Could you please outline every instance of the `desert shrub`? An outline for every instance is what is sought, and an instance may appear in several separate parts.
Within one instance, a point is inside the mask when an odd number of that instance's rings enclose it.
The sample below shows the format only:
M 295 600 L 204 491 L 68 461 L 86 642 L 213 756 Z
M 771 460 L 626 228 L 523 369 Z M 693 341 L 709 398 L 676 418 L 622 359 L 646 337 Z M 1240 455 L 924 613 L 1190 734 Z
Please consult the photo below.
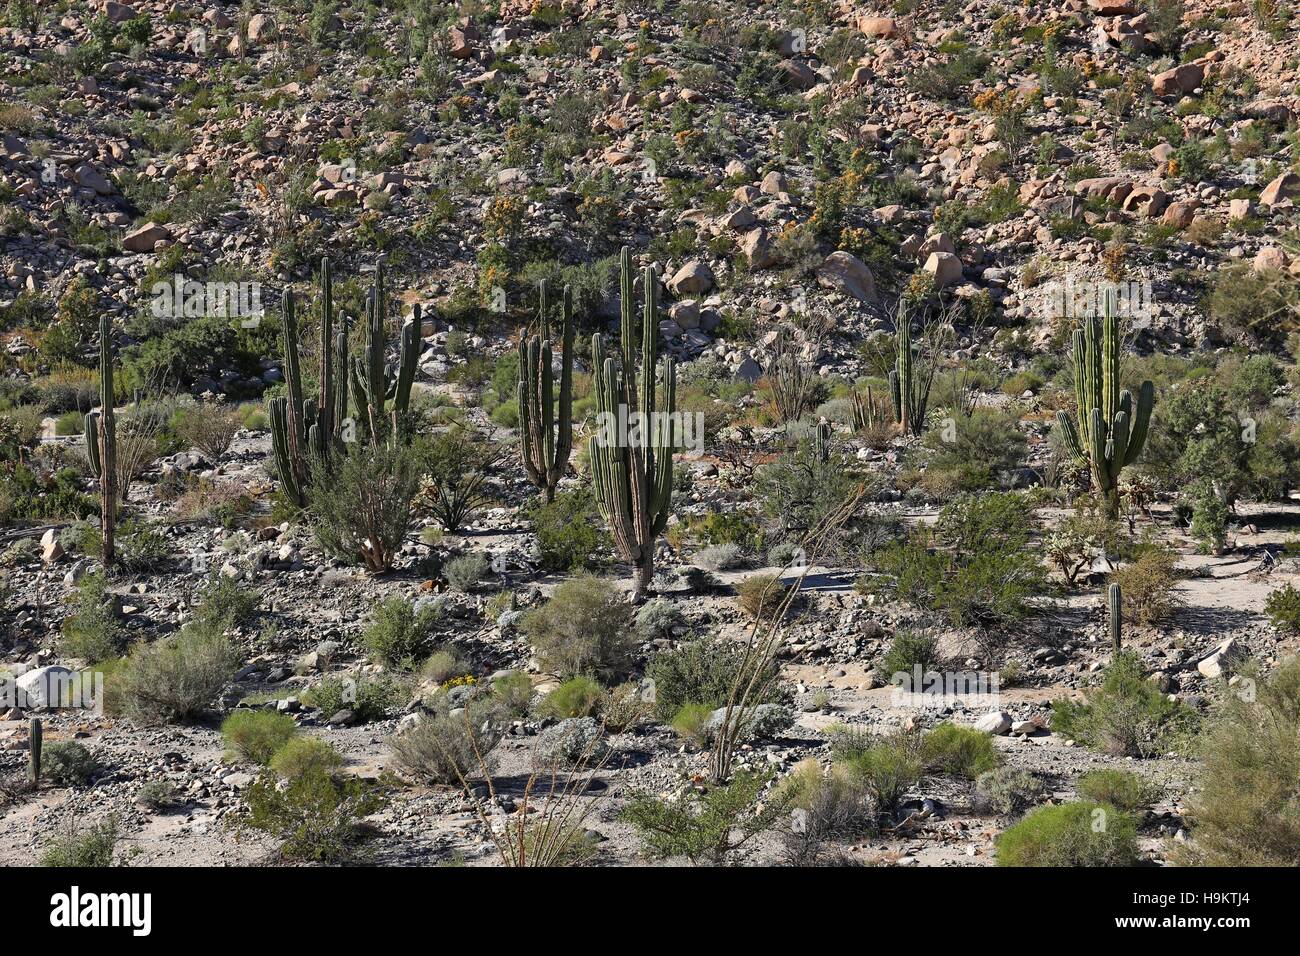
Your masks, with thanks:
M 42 756 L 42 774 L 56 784 L 69 787 L 86 786 L 99 769 L 98 761 L 85 746 L 75 741 L 49 743 L 44 746 Z
M 773 463 L 758 469 L 755 484 L 755 494 L 764 518 L 776 537 L 797 540 L 842 506 L 851 496 L 858 480 L 855 476 L 855 462 L 839 452 L 832 451 L 824 461 L 812 442 L 805 441 Z
M 142 785 L 137 791 L 135 797 L 136 804 L 152 811 L 161 811 L 175 806 L 183 802 L 182 794 L 172 782 L 167 780 L 152 780 Z
M 117 617 L 116 610 L 107 590 L 106 579 L 102 573 L 92 573 L 83 578 L 77 589 L 73 614 L 65 619 L 62 626 L 61 652 L 66 656 L 83 660 L 92 664 L 116 657 L 122 652 L 126 637 L 124 630 Z
M 1300 632 L 1300 591 L 1288 582 L 1281 587 L 1270 592 L 1265 602 L 1265 612 L 1270 618 L 1274 626 L 1281 630 L 1288 631 L 1293 633 Z
M 1125 618 L 1130 616 L 1143 624 L 1152 624 L 1169 619 L 1180 603 L 1174 591 L 1178 578 L 1176 567 L 1178 556 L 1174 549 L 1161 545 L 1142 548 L 1135 560 L 1111 573 L 1110 581 L 1121 586 Z
M 922 674 L 928 671 L 941 659 L 938 650 L 938 639 L 932 636 L 905 631 L 897 633 L 888 651 L 878 666 L 879 673 L 887 679 L 892 681 L 895 674 L 902 673 L 912 676 L 916 667 L 920 667 Z
M 1078 802 L 1038 808 L 998 836 L 996 843 L 996 859 L 999 866 L 1068 867 L 1129 866 L 1137 863 L 1136 824 L 1130 816 L 1114 808 L 1094 803 Z
M 537 499 L 526 509 L 525 516 L 531 522 L 539 550 L 541 567 L 546 571 L 559 572 L 582 568 L 587 565 L 590 555 L 604 545 L 605 539 L 594 496 L 588 487 L 584 486 L 572 491 L 559 491 L 550 503 Z
M 321 863 L 340 863 L 355 857 L 364 834 L 360 820 L 382 808 L 384 800 L 373 787 L 357 779 L 339 780 L 322 767 L 315 767 L 282 783 L 274 773 L 266 772 L 250 787 L 246 798 L 249 810 L 247 826 L 270 835 L 281 842 L 280 854 L 290 859 Z
M 625 673 L 630 665 L 638 643 L 635 630 L 632 626 L 632 609 L 616 584 L 586 574 L 560 583 L 547 603 L 523 616 L 522 628 L 529 637 L 543 667 L 562 677 L 586 673 L 608 680 Z
M 979 730 L 945 722 L 935 727 L 922 739 L 921 756 L 927 769 L 974 780 L 981 774 L 996 768 L 1001 762 L 1001 757 L 993 746 L 990 735 Z
M 640 687 L 635 683 L 624 683 L 610 690 L 600 705 L 600 716 L 609 732 L 615 734 L 623 733 L 632 729 L 648 715 L 650 707 L 642 698 Z
M 664 801 L 653 795 L 642 793 L 633 795 L 620 817 L 635 827 L 642 838 L 650 855 L 658 858 L 685 857 L 693 863 L 721 864 L 733 852 L 754 836 L 771 828 L 781 809 L 773 802 L 756 811 L 755 804 L 768 781 L 768 775 L 742 770 L 728 784 L 712 787 L 702 793 L 692 789 L 676 800 Z
M 199 601 L 194 614 L 195 621 L 221 630 L 248 624 L 258 612 L 261 600 L 260 592 L 231 577 L 215 573 L 199 595 Z
M 864 785 L 879 810 L 889 814 L 895 813 L 906 791 L 920 779 L 923 768 L 918 735 L 901 731 L 886 736 L 852 733 L 842 734 L 834 742 L 833 751 Z
M 578 675 L 563 682 L 553 690 L 542 700 L 537 709 L 540 715 L 561 719 L 583 717 L 588 717 L 597 711 L 605 695 L 604 688 L 595 680 L 586 676 Z
M 1154 786 L 1136 774 L 1116 769 L 1097 769 L 1084 774 L 1078 779 L 1077 788 L 1080 798 L 1090 802 L 1109 805 L 1126 812 L 1133 813 L 1147 808 L 1156 797 L 1158 792 Z
M 834 765 L 826 773 L 816 760 L 810 758 L 800 762 L 777 787 L 777 801 L 791 811 L 791 825 L 783 829 L 781 835 L 783 854 L 786 864 L 798 866 L 817 865 L 834 859 L 833 846 L 842 841 L 857 839 L 874 831 L 876 822 L 876 807 L 862 780 L 841 765 Z
M 472 551 L 456 557 L 447 562 L 444 573 L 449 584 L 457 591 L 470 592 L 486 577 L 490 567 L 490 561 L 485 553 L 478 551 Z
M 117 855 L 117 845 L 120 835 L 116 818 L 111 817 L 83 829 L 72 823 L 61 829 L 47 845 L 40 859 L 40 865 L 44 867 L 100 868 L 114 866 Z
M 679 736 L 701 748 L 707 747 L 713 738 L 712 731 L 709 725 L 709 721 L 714 708 L 708 704 L 688 703 L 680 707 L 671 719 L 670 726 Z
M 421 452 L 421 461 L 425 473 L 420 492 L 420 501 L 447 532 L 455 533 L 474 511 L 489 501 L 484 482 L 502 454 L 500 448 L 471 428 L 458 425 L 436 435 Z
M 1190 846 L 1180 849 L 1181 862 L 1197 865 L 1232 866 L 1300 866 L 1300 658 L 1286 659 L 1267 679 L 1251 674 L 1256 694 L 1229 696 L 1201 739 L 1202 768 L 1188 814 L 1193 838 Z
M 1029 771 L 1003 766 L 980 774 L 976 780 L 976 797 L 978 805 L 985 806 L 999 814 L 1009 814 L 1016 813 L 1040 801 L 1046 794 L 1046 788 L 1042 780 Z
M 309 495 L 311 504 L 309 515 L 315 535 L 322 548 L 333 557 L 349 563 L 363 563 L 371 571 L 382 572 L 390 569 L 411 524 L 413 505 L 419 487 L 420 451 L 400 442 L 350 442 L 348 453 L 334 461 L 332 469 L 321 465 L 313 469 Z
M 740 566 L 744 563 L 744 558 L 739 545 L 727 543 L 707 546 L 696 552 L 692 558 L 693 564 L 711 571 L 720 571 L 733 569 Z
M 502 738 L 501 714 L 494 702 L 473 701 L 455 715 L 443 708 L 425 717 L 392 739 L 391 744 L 394 755 L 401 766 L 420 778 L 447 785 L 459 785 L 462 778 L 473 779 L 492 768 L 492 752 Z
M 711 710 L 725 705 L 737 680 L 745 653 L 745 645 L 711 638 L 701 638 L 683 644 L 675 649 L 657 654 L 647 667 L 647 674 L 655 683 L 655 714 L 661 721 L 671 721 L 685 704 L 691 703 L 708 706 Z M 758 702 L 773 702 L 779 697 L 776 679 L 776 667 L 772 664 L 755 686 L 766 690 L 758 695 Z
M 925 433 L 923 444 L 927 462 L 922 484 L 926 490 L 937 497 L 946 498 L 958 493 L 981 491 L 995 486 L 1024 460 L 1027 444 L 1014 416 L 993 409 L 977 408 L 969 417 L 957 416 L 952 429 L 933 429 Z
M 378 603 L 371 619 L 362 632 L 361 640 L 375 659 L 391 667 L 411 670 L 426 649 L 437 619 L 437 612 L 433 606 L 425 605 L 417 609 L 413 602 L 399 596 L 391 596 Z
M 1247 265 L 1238 265 L 1218 271 L 1207 301 L 1209 317 L 1234 336 L 1281 344 L 1296 327 L 1294 321 L 1280 321 L 1278 317 L 1290 315 L 1288 303 L 1294 292 L 1295 279 L 1280 270 L 1254 271 Z
M 785 596 L 787 590 L 776 574 L 761 573 L 749 576 L 736 585 L 738 604 L 746 614 L 755 619 L 771 618 L 780 606 Z
M 362 676 L 351 678 L 328 677 L 304 692 L 301 699 L 306 706 L 317 708 L 326 719 L 344 710 L 350 710 L 358 722 L 362 724 L 384 719 L 394 712 L 399 711 L 410 698 L 410 689 L 407 681 L 385 675 L 373 678 Z
M 127 518 L 118 525 L 115 534 L 115 559 L 124 570 L 135 572 L 145 572 L 155 569 L 171 556 L 171 548 L 165 535 L 158 529 L 135 518 Z M 102 532 L 97 528 L 93 528 L 82 538 L 82 545 L 87 555 L 98 558 L 102 556 Z
M 270 710 L 237 710 L 224 720 L 221 727 L 222 737 L 233 754 L 262 765 L 268 764 L 272 757 L 297 732 L 297 725 L 290 716 Z
M 1176 744 L 1194 726 L 1195 714 L 1179 702 L 1166 696 L 1146 677 L 1140 658 L 1130 650 L 1117 655 L 1106 669 L 1102 684 L 1081 704 L 1064 697 L 1053 701 L 1052 731 L 1094 748 L 1117 756 L 1146 757 Z
M 539 767 L 554 770 L 568 768 L 593 767 L 600 764 L 608 751 L 608 746 L 604 743 L 602 726 L 593 718 L 584 716 L 567 718 L 546 729 L 539 735 L 533 750 L 533 756 Z
M 1028 547 L 1032 522 L 1029 501 L 1014 493 L 994 493 L 977 496 L 963 496 L 943 508 L 933 531 L 917 528 L 907 538 L 876 551 L 873 559 L 884 575 L 877 585 L 918 606 L 943 610 L 954 624 L 961 626 L 1001 627 L 1016 622 L 1031 613 L 1027 600 L 1045 587 L 1045 572 L 1033 548 Z
M 305 736 L 293 736 L 281 744 L 272 755 L 269 762 L 270 769 L 283 779 L 290 780 L 318 773 L 332 774 L 343 765 L 344 759 L 330 744 L 317 738 Z
M 500 706 L 505 716 L 512 719 L 517 719 L 526 715 L 529 711 L 531 703 L 535 695 L 533 684 L 528 675 L 522 672 L 512 672 L 497 679 L 492 685 L 493 700 Z
M 149 644 L 136 644 L 124 663 L 112 676 L 114 697 L 125 716 L 147 724 L 190 720 L 209 705 L 231 679 L 237 668 L 239 658 L 233 646 L 218 629 L 195 622 L 184 628 L 179 635 Z
M 196 448 L 212 463 L 216 464 L 229 449 L 236 433 L 243 425 L 243 419 L 238 409 L 206 403 L 198 407 L 183 409 L 177 413 L 174 425 L 177 436 L 186 446 Z
M 677 606 L 661 598 L 655 598 L 644 603 L 636 612 L 634 619 L 637 630 L 648 639 L 671 637 L 674 631 L 684 626 L 685 622 L 684 616 Z
M 456 650 L 448 648 L 438 648 L 421 664 L 420 675 L 422 679 L 440 685 L 452 679 L 472 673 L 472 667 Z

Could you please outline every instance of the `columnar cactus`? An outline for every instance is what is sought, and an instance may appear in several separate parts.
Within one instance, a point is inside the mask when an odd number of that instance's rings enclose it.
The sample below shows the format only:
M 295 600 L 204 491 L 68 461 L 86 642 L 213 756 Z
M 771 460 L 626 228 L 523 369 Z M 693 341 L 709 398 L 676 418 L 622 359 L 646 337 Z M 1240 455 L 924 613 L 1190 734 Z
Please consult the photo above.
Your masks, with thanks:
M 896 330 L 896 356 L 894 369 L 889 373 L 889 381 L 894 409 L 895 420 L 903 432 L 919 436 L 923 431 L 932 377 L 924 374 L 918 374 L 914 365 L 910 321 L 905 312 L 900 308 Z
M 1117 583 L 1111 583 L 1108 588 L 1108 626 L 1112 647 L 1116 653 L 1122 650 L 1122 595 L 1121 586 Z
M 270 414 L 274 456 L 283 488 L 294 503 L 301 506 L 306 501 L 306 491 L 310 478 L 310 467 L 308 423 L 317 419 L 316 400 L 304 400 L 299 359 L 298 334 L 295 297 L 291 291 L 286 291 L 283 306 L 283 362 L 287 394 L 270 402 Z
M 542 491 L 547 502 L 552 501 L 557 484 L 565 472 L 572 447 L 572 372 L 574 345 L 571 290 L 565 286 L 562 302 L 562 362 L 559 393 L 559 421 L 555 422 L 553 357 L 548 318 L 547 284 L 544 280 L 539 286 L 540 313 L 538 334 L 520 339 L 518 397 L 521 457 L 529 480 Z
M 630 251 L 625 247 L 621 255 L 622 277 L 621 363 L 606 355 L 602 335 L 593 336 L 593 366 L 598 429 L 588 442 L 596 498 L 621 556 L 636 567 L 634 601 L 643 599 L 653 578 L 655 543 L 666 527 L 669 516 L 673 477 L 676 371 L 672 357 L 665 359 L 663 408 L 656 405 L 656 367 L 658 324 L 656 301 L 657 277 L 653 266 L 645 268 L 639 380 L 631 349 L 636 336 Z
M 84 419 L 87 458 L 91 472 L 99 480 L 101 505 L 101 524 L 103 539 L 103 560 L 106 566 L 114 562 L 114 538 L 116 507 L 120 489 L 116 450 L 116 425 L 114 407 L 114 389 L 112 359 L 111 319 L 105 314 L 100 320 L 100 409 L 87 414 Z
M 29 722 L 29 749 L 28 772 L 29 780 L 33 786 L 37 785 L 40 779 L 43 744 L 43 731 L 41 718 L 32 717 Z
M 417 305 L 412 319 L 408 319 L 401 330 L 399 360 L 395 375 L 389 372 L 385 363 L 386 336 L 385 329 L 388 301 L 384 280 L 384 271 L 381 264 L 377 269 L 375 282 L 367 296 L 365 335 L 362 355 L 355 359 L 352 370 L 352 382 L 363 425 L 372 438 L 382 435 L 389 424 L 395 437 L 408 410 L 419 351 L 420 312 Z
M 815 448 L 818 460 L 823 463 L 829 461 L 830 443 L 832 431 L 831 425 L 827 422 L 823 421 L 818 423 L 815 433 Z
M 1112 519 L 1119 516 L 1119 479 L 1123 468 L 1137 459 L 1144 445 L 1154 404 L 1154 387 L 1148 379 L 1142 383 L 1135 403 L 1131 392 L 1120 389 L 1120 334 L 1112 296 L 1107 295 L 1102 318 L 1090 317 L 1073 334 L 1073 359 L 1078 418 L 1077 423 L 1064 411 L 1058 412 L 1057 417 L 1066 445 L 1077 462 L 1090 465 L 1094 487 L 1101 496 L 1105 514 Z

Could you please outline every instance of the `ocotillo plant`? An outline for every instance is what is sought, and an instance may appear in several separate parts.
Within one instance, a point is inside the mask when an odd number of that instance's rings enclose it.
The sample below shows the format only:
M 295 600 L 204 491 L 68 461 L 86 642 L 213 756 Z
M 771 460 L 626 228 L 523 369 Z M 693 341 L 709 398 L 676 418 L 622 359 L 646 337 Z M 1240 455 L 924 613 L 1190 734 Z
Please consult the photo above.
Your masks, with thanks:
M 572 372 L 574 345 L 571 291 L 568 286 L 564 287 L 561 312 L 563 353 L 560 381 L 558 422 L 555 422 L 553 357 L 548 317 L 547 283 L 543 280 L 539 285 L 539 334 L 520 339 L 518 396 L 521 457 L 529 480 L 542 491 L 547 502 L 552 502 L 556 486 L 565 472 L 572 447 Z
M 784 424 L 798 420 L 808 408 L 812 400 L 814 379 L 809 363 L 805 362 L 793 346 L 785 331 L 780 331 L 773 343 L 773 353 L 765 372 L 779 420 Z
M 103 561 L 106 566 L 113 563 L 115 519 L 119 485 L 116 448 L 116 422 L 114 408 L 114 389 L 112 360 L 111 319 L 106 315 L 100 318 L 100 409 L 87 414 L 84 419 L 84 427 L 88 461 L 91 471 L 98 479 L 100 488 L 103 549 Z
M 28 772 L 29 780 L 33 786 L 38 784 L 40 779 L 43 743 L 43 730 L 40 718 L 31 718 L 29 722 L 29 751 Z
M 635 336 L 635 313 L 630 251 L 624 247 L 621 258 L 622 274 L 621 363 L 606 355 L 602 335 L 593 336 L 593 362 L 598 431 L 588 440 L 593 483 L 600 510 L 609 527 L 620 555 L 636 567 L 634 601 L 643 599 L 653 577 L 655 543 L 667 526 L 672 493 L 676 374 L 673 358 L 665 359 L 663 408 L 656 406 L 656 367 L 658 322 L 656 301 L 657 277 L 653 265 L 643 272 L 644 290 L 639 379 L 632 349 Z M 635 431 L 622 427 L 634 420 L 639 425 Z
M 917 369 L 912 344 L 910 319 L 904 307 L 900 305 L 896 322 L 896 355 L 894 368 L 888 375 L 894 409 L 895 420 L 903 432 L 910 432 L 915 436 L 920 436 L 924 428 L 926 412 L 935 371 L 933 364 L 928 362 L 921 369 Z
M 1109 632 L 1113 649 L 1117 653 L 1122 650 L 1122 595 L 1121 586 L 1117 583 L 1111 583 L 1108 588 L 1108 622 Z
M 383 266 L 377 266 L 375 282 L 367 295 L 365 335 L 362 355 L 356 358 L 352 367 L 353 387 L 364 428 L 373 439 L 381 435 L 390 424 L 394 437 L 399 435 L 401 423 L 408 411 L 419 348 L 420 312 L 417 305 L 412 319 L 407 320 L 401 331 L 399 359 L 396 374 L 390 374 L 385 363 L 386 336 L 385 325 L 388 303 Z
M 1094 487 L 1101 497 L 1105 515 L 1113 519 L 1119 516 L 1119 479 L 1123 468 L 1137 459 L 1144 445 L 1154 404 L 1154 385 L 1148 380 L 1142 383 L 1135 403 L 1131 392 L 1120 389 L 1120 334 L 1113 298 L 1107 295 L 1102 318 L 1088 317 L 1073 334 L 1074 375 L 1078 415 L 1077 423 L 1063 410 L 1056 416 L 1067 447 L 1077 462 L 1090 466 Z

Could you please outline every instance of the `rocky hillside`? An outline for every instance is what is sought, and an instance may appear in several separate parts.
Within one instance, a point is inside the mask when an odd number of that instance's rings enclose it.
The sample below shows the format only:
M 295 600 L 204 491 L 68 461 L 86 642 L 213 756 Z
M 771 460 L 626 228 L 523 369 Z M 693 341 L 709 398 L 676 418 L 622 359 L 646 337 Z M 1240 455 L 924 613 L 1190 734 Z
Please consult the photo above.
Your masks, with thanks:
M 553 863 L 1120 864 L 1300 862 L 1300 850 L 1268 801 L 1296 801 L 1294 782 L 1242 787 L 1234 744 L 1287 708 L 1300 633 L 1300 243 L 1297 238 L 1300 23 L 1280 1 L 1080 0 L 1052 3 L 640 0 L 248 0 L 232 3 L 0 0 L 0 727 L 0 861 L 266 862 L 513 863 L 517 831 Z M 528 788 L 549 788 L 562 825 L 537 837 Z M 648 423 L 638 439 L 608 425 L 639 411 Z M 78 674 L 94 691 L 59 707 Z M 941 693 L 910 686 L 935 673 Z M 289 825 L 304 806 L 317 828 Z

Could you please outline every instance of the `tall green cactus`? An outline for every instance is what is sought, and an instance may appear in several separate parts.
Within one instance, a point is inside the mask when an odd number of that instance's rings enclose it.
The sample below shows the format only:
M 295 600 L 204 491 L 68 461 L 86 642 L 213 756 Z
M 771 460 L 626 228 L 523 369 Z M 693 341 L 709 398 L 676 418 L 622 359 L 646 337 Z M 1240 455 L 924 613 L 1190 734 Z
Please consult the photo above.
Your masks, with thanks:
M 1142 383 L 1136 401 L 1129 391 L 1120 389 L 1120 362 L 1121 340 L 1113 295 L 1106 295 L 1102 319 L 1089 316 L 1073 334 L 1073 352 L 1075 387 L 1078 410 L 1078 423 L 1064 411 L 1057 412 L 1057 418 L 1066 446 L 1076 461 L 1090 466 L 1094 487 L 1101 496 L 1105 514 L 1113 519 L 1119 516 L 1119 480 L 1123 468 L 1137 460 L 1145 443 L 1154 402 L 1154 385 L 1148 380 Z
M 1113 649 L 1118 654 L 1122 649 L 1122 595 L 1121 586 L 1117 583 L 1111 583 L 1108 588 L 1108 627 Z
M 562 363 L 559 394 L 559 421 L 555 422 L 553 357 L 548 317 L 547 283 L 543 280 L 539 285 L 539 334 L 520 339 L 518 397 L 522 461 L 530 481 L 543 492 L 546 502 L 552 501 L 557 484 L 565 472 L 572 447 L 572 372 L 574 345 L 571 290 L 565 285 L 562 301 Z
M 41 770 L 43 746 L 43 731 L 41 718 L 32 717 L 29 722 L 29 746 L 28 775 L 30 783 L 34 786 L 39 784 Z
M 636 567 L 634 600 L 642 601 L 653 578 L 655 542 L 667 527 L 672 491 L 672 458 L 675 442 L 676 367 L 671 356 L 664 363 L 664 391 L 662 409 L 656 404 L 657 312 L 657 276 L 653 265 L 645 268 L 639 379 L 633 353 L 636 329 L 630 249 L 624 248 L 621 255 L 621 362 L 606 356 L 602 335 L 593 336 L 594 389 L 597 413 L 597 432 L 589 439 L 589 454 L 598 505 L 622 558 Z
M 270 414 L 274 456 L 283 488 L 294 503 L 300 506 L 306 502 L 306 492 L 311 476 L 308 423 L 317 418 L 316 399 L 304 400 L 300 367 L 296 303 L 292 290 L 285 292 L 283 307 L 283 364 L 286 383 L 286 395 L 270 401 Z
M 895 365 L 888 375 L 896 422 L 904 433 L 910 432 L 919 437 L 923 430 L 933 376 L 933 369 L 917 370 L 912 344 L 910 319 L 904 307 L 900 305 L 896 323 L 895 345 L 896 349 Z
M 112 359 L 111 319 L 106 314 L 100 318 L 100 409 L 89 413 L 83 418 L 87 458 L 91 472 L 99 480 L 101 505 L 101 524 L 103 539 L 103 561 L 106 566 L 114 562 L 114 539 L 116 507 L 119 494 L 125 497 L 125 487 L 121 484 L 117 466 L 116 441 L 115 398 Z
M 377 267 L 375 281 L 366 298 L 366 319 L 363 354 L 355 358 L 352 370 L 352 383 L 363 426 L 372 439 L 382 435 L 391 424 L 393 436 L 399 437 L 401 424 L 408 410 L 419 352 L 420 330 L 420 309 L 416 308 L 412 319 L 406 321 L 401 329 L 399 359 L 396 374 L 390 374 L 385 363 L 386 338 L 385 323 L 388 305 L 383 264 Z

